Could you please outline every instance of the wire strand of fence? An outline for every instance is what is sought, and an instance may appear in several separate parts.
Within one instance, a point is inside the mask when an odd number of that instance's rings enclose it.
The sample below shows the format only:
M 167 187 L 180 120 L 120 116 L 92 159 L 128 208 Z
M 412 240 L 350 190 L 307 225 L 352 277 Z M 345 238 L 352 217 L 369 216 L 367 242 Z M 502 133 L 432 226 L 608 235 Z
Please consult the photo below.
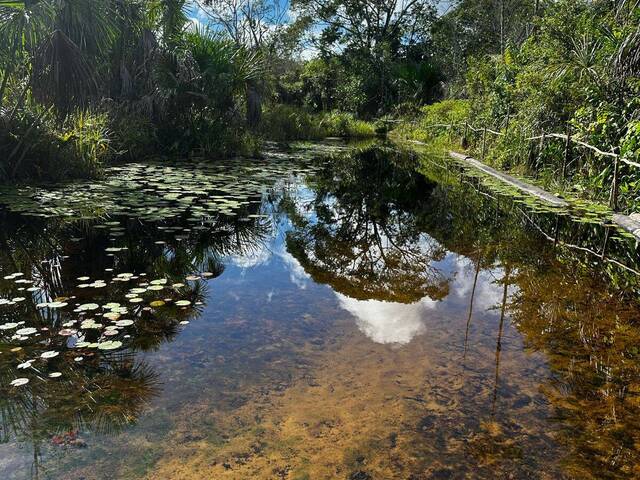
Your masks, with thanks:
M 565 140 L 564 159 L 562 166 L 562 178 L 564 179 L 566 170 L 571 163 L 569 160 L 571 150 L 570 145 L 575 144 L 591 150 L 600 156 L 609 157 L 614 159 L 614 170 L 613 179 L 610 191 L 610 198 L 609 202 L 612 209 L 617 210 L 619 182 L 619 164 L 622 163 L 636 168 L 640 168 L 640 163 L 624 158 L 619 154 L 611 151 L 607 152 L 585 142 L 572 136 L 570 124 L 567 124 L 567 134 L 549 133 L 543 131 L 541 135 L 523 138 L 526 141 L 535 141 L 540 140 L 540 151 L 544 148 L 545 140 L 550 139 Z M 486 140 L 487 133 L 498 136 L 506 136 L 508 132 L 508 118 L 506 124 L 507 132 L 502 132 L 490 129 L 484 125 L 482 128 L 477 128 L 467 122 L 460 123 L 420 125 L 422 129 L 437 128 L 447 128 L 451 131 L 449 132 L 450 140 L 455 127 L 464 127 L 463 139 L 466 138 L 469 131 L 476 132 L 481 132 L 482 138 L 481 159 L 484 160 L 486 149 Z M 418 119 L 410 120 L 413 125 L 420 123 Z
M 554 138 L 567 141 L 567 138 L 571 142 L 594 151 L 599 155 L 613 158 L 617 158 L 624 163 L 628 165 L 640 168 L 640 163 L 629 160 L 628 159 L 620 158 L 620 155 L 614 152 L 607 152 L 585 142 L 575 138 L 575 137 L 557 133 L 545 133 L 541 135 L 528 137 L 523 140 L 529 141 L 533 141 L 550 138 Z M 460 123 L 453 123 L 449 124 L 438 124 L 422 125 L 421 128 L 445 128 L 464 127 L 474 132 L 484 132 L 499 136 L 505 136 L 507 133 L 497 131 L 487 128 L 477 128 L 470 124 Z

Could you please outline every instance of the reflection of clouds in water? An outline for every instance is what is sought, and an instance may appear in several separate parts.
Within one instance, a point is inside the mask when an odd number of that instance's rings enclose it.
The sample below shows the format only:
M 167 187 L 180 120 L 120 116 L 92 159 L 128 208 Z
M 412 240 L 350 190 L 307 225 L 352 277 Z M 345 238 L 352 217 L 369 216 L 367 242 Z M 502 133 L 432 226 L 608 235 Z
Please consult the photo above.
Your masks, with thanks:
M 341 307 L 346 310 L 355 317 L 358 328 L 368 337 L 375 342 L 385 344 L 408 344 L 413 338 L 426 332 L 427 312 L 436 309 L 439 303 L 428 298 L 412 304 L 405 304 L 372 300 L 360 301 L 335 292 Z M 503 285 L 497 282 L 504 276 L 504 271 L 499 268 L 479 272 L 475 293 L 474 312 L 490 312 L 502 303 Z M 454 256 L 450 259 L 451 273 L 455 273 L 455 280 L 451 286 L 451 292 L 458 299 L 468 299 L 472 293 L 475 273 L 475 266 L 472 261 L 463 257 Z M 508 293 L 512 294 L 515 287 L 511 286 Z
M 306 289 L 309 281 L 310 277 L 305 271 L 299 261 L 283 248 L 278 254 L 278 255 L 282 260 L 287 270 L 288 270 L 291 282 L 301 289 Z
M 484 270 L 479 273 L 477 281 L 474 299 L 474 311 L 479 312 L 485 312 L 502 304 L 503 289 L 503 285 L 496 281 L 504 277 L 504 271 L 501 267 L 488 270 Z M 456 270 L 455 281 L 450 290 L 459 298 L 469 299 L 472 293 L 476 266 L 473 262 L 467 258 L 456 256 L 454 266 Z M 508 293 L 512 293 L 511 287 Z
M 397 343 L 402 344 L 407 344 L 416 336 L 426 332 L 424 315 L 426 311 L 435 308 L 437 302 L 431 300 L 427 298 L 412 304 L 405 304 L 372 300 L 363 301 L 350 298 L 339 293 L 335 293 L 341 307 L 356 317 L 358 328 L 374 342 L 385 344 Z
M 245 254 L 232 256 L 229 259 L 230 263 L 242 269 L 248 269 L 268 264 L 272 254 L 268 247 L 264 246 L 257 249 L 253 249 L 249 252 Z

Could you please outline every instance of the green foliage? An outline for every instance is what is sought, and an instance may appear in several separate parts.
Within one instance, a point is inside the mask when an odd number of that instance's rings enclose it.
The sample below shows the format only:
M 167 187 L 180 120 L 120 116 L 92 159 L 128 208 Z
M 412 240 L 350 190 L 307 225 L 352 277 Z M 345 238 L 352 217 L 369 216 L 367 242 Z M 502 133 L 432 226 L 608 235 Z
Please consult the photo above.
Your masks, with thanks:
M 119 112 L 115 110 L 111 112 L 112 116 L 110 123 L 110 128 L 112 132 L 112 149 L 121 157 L 128 160 L 138 160 L 147 156 L 151 153 L 159 151 L 159 141 L 156 136 L 156 129 L 152 122 L 146 116 L 133 112 Z
M 622 164 L 621 187 L 621 194 L 624 202 L 628 204 L 633 211 L 637 211 L 640 207 L 640 176 L 637 169 L 638 167 L 629 166 Z M 620 152 L 623 159 L 640 164 L 640 120 L 632 121 L 628 126 L 627 133 L 622 142 Z
M 327 136 L 354 138 L 370 137 L 375 135 L 375 129 L 372 124 L 358 119 L 352 114 L 333 111 L 325 114 L 320 117 L 319 125 L 321 129 L 325 131 Z
M 422 115 L 422 122 L 429 125 L 439 123 L 451 123 L 458 124 L 464 122 L 469 115 L 470 107 L 470 102 L 466 100 L 461 100 L 449 99 L 430 105 L 426 106 L 421 109 Z
M 17 111 L 15 115 L 2 117 L 0 132 L 0 179 L 19 180 L 33 178 L 43 181 L 54 181 L 69 178 L 88 178 L 100 175 L 103 167 L 112 157 L 114 152 L 111 146 L 111 133 L 108 127 L 108 116 L 103 113 L 79 110 L 71 113 L 61 124 L 51 109 L 24 109 Z
M 133 0 L 37 0 L 28 2 L 1 2 L 0 7 L 0 32 L 6 41 L 0 42 L 0 112 L 3 116 L 0 150 L 6 152 L 1 179 L 98 175 L 104 162 L 120 155 L 130 159 L 166 151 L 184 155 L 194 152 L 211 157 L 256 151 L 258 143 L 249 134 L 241 113 L 248 85 L 264 75 L 262 52 L 249 50 L 208 29 L 188 27 L 185 0 L 163 0 L 148 2 Z
M 439 18 L 431 2 L 420 0 L 393 7 L 386 3 L 295 0 L 291 6 L 298 14 L 288 27 L 278 21 L 269 29 L 263 23 L 275 6 L 259 1 L 246 3 L 259 10 L 238 10 L 238 22 L 227 23 L 234 16 L 208 0 L 202 4 L 219 21 L 213 28 L 196 27 L 188 22 L 190 3 L 183 0 L 64 0 L 0 2 L 0 96 L 4 179 L 46 173 L 45 160 L 29 163 L 36 153 L 58 159 L 64 149 L 71 165 L 80 162 L 84 168 L 58 168 L 59 172 L 99 172 L 102 162 L 116 157 L 131 158 L 160 153 L 214 157 L 257 151 L 260 138 L 287 140 L 330 136 L 361 137 L 387 133 L 389 116 L 414 118 L 401 123 L 394 134 L 453 147 L 464 131 L 430 127 L 434 124 L 467 123 L 504 133 L 486 137 L 486 161 L 538 177 L 556 188 L 572 189 L 595 198 L 606 198 L 613 173 L 610 157 L 597 156 L 575 146 L 569 163 L 565 166 L 562 141 L 551 139 L 541 148 L 526 139 L 544 132 L 564 133 L 570 127 L 572 136 L 606 151 L 625 149 L 624 155 L 635 156 L 633 125 L 639 120 L 640 66 L 640 9 L 636 2 L 516 0 L 460 0 Z M 636 180 L 640 174 L 625 164 L 621 171 L 624 202 L 630 209 L 635 203 Z M 482 136 L 471 129 L 462 143 L 474 154 L 482 153 Z M 318 55 L 305 61 L 294 57 L 312 36 Z M 87 134 L 87 145 L 69 146 L 61 140 Z M 101 152 L 99 138 L 109 138 L 109 154 Z M 19 170 L 31 164 L 39 166 L 22 175 Z M 433 104 L 448 91 L 451 99 Z M 93 118 L 88 125 L 78 112 Z M 358 119 L 378 119 L 373 125 Z
M 371 123 L 356 119 L 352 114 L 337 112 L 312 113 L 302 108 L 279 104 L 269 107 L 265 112 L 261 128 L 263 134 L 266 138 L 284 141 L 308 139 L 321 139 L 327 137 L 360 138 L 376 136 L 375 126 Z
M 630 159 L 638 154 L 633 131 L 640 114 L 638 97 L 640 72 L 634 52 L 640 50 L 638 39 L 640 8 L 632 2 L 601 2 L 561 0 L 556 2 L 536 2 L 538 15 L 533 18 L 510 16 L 502 34 L 492 28 L 496 21 L 488 1 L 462 1 L 434 27 L 434 43 L 450 41 L 451 49 L 441 54 L 453 58 L 456 71 L 445 68 L 453 85 L 450 90 L 468 99 L 468 114 L 462 120 L 476 127 L 476 131 L 469 129 L 462 146 L 479 159 L 485 150 L 484 160 L 500 168 L 535 177 L 544 185 L 555 190 L 603 201 L 608 200 L 613 178 L 613 159 L 572 143 L 565 162 L 565 140 L 547 136 L 543 145 L 529 138 L 551 133 L 564 134 L 569 130 L 572 137 L 606 152 L 619 152 Z M 446 123 L 446 102 L 442 106 L 424 111 L 419 122 L 411 128 L 405 124 L 398 130 L 402 136 L 428 141 L 445 139 L 446 135 L 440 129 L 425 129 L 427 125 Z M 624 209 L 633 210 L 637 204 L 637 191 L 640 169 L 622 163 L 620 192 Z M 454 134 L 455 142 L 445 142 L 449 146 L 455 145 L 463 133 L 459 127 Z M 501 134 L 487 133 L 485 141 L 481 130 L 485 127 Z M 515 5 L 507 0 L 503 5 L 505 12 Z M 454 17 L 463 23 L 444 25 Z M 532 8 L 531 2 L 526 2 L 523 12 Z
M 467 100 L 455 99 L 448 99 L 421 108 L 415 118 L 403 121 L 394 128 L 392 135 L 397 138 L 415 140 L 422 142 L 429 143 L 435 148 L 453 148 L 458 146 L 452 143 L 453 138 L 447 126 L 452 124 L 459 125 L 467 120 L 470 110 L 470 104 Z M 456 133 L 462 130 L 458 127 L 456 127 Z
M 85 110 L 78 110 L 69 115 L 62 127 L 62 131 L 58 135 L 61 145 L 60 162 L 68 161 L 68 168 L 72 171 L 81 173 L 77 176 L 87 177 L 98 176 L 101 172 L 103 167 L 113 152 L 110 145 L 111 141 L 111 133 L 108 127 L 108 118 L 106 114 Z

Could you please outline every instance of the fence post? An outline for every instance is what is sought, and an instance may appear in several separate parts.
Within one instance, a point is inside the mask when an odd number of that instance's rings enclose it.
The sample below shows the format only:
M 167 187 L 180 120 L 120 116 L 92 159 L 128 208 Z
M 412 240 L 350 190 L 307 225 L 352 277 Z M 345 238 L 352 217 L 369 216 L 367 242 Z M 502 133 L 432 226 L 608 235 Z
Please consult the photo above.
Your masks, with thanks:
M 605 231 L 605 236 L 602 248 L 601 256 L 600 257 L 602 261 L 605 260 L 606 256 L 606 252 L 610 236 L 611 231 L 611 227 L 607 227 Z
M 562 180 L 564 180 L 566 176 L 566 171 L 569 161 L 571 142 L 571 127 L 570 123 L 567 123 L 566 138 L 564 157 L 562 168 Z
M 486 141 L 487 127 L 485 126 L 483 128 L 482 145 L 481 158 L 483 162 L 485 158 L 486 148 Z
M 620 157 L 616 156 L 614 162 L 614 167 L 613 178 L 610 195 L 610 199 L 609 203 L 612 210 L 616 211 L 618 207 L 619 181 L 619 158 Z
M 468 122 L 469 121 L 465 120 L 464 131 L 461 143 L 462 146 L 465 150 L 467 147 L 469 142 L 468 141 Z

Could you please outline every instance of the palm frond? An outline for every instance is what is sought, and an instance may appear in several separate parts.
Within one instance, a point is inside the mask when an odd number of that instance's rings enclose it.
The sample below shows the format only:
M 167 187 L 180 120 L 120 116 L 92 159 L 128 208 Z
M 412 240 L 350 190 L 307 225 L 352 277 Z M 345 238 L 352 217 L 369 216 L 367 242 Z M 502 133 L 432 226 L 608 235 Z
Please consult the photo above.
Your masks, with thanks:
M 85 55 L 106 55 L 117 35 L 117 12 L 112 7 L 111 2 L 90 2 L 86 0 L 57 0 L 58 4 L 55 21 L 55 28 L 65 33 Z
M 636 77 L 640 77 L 640 25 L 635 30 L 630 33 L 623 41 L 620 46 L 614 60 L 614 64 L 616 72 L 621 78 Z
M 54 105 L 63 113 L 67 113 L 74 105 L 83 104 L 92 93 L 96 91 L 96 81 L 92 69 L 85 58 L 80 48 L 61 30 L 55 30 L 42 45 L 35 56 L 33 66 L 33 84 L 34 96 L 44 103 L 50 105 Z
M 0 55 L 7 56 L 15 56 L 19 51 L 37 46 L 40 42 L 51 30 L 50 26 L 55 12 L 53 4 L 47 0 L 30 7 L 25 6 L 25 2 L 0 2 L 0 36 L 3 40 L 0 44 Z

